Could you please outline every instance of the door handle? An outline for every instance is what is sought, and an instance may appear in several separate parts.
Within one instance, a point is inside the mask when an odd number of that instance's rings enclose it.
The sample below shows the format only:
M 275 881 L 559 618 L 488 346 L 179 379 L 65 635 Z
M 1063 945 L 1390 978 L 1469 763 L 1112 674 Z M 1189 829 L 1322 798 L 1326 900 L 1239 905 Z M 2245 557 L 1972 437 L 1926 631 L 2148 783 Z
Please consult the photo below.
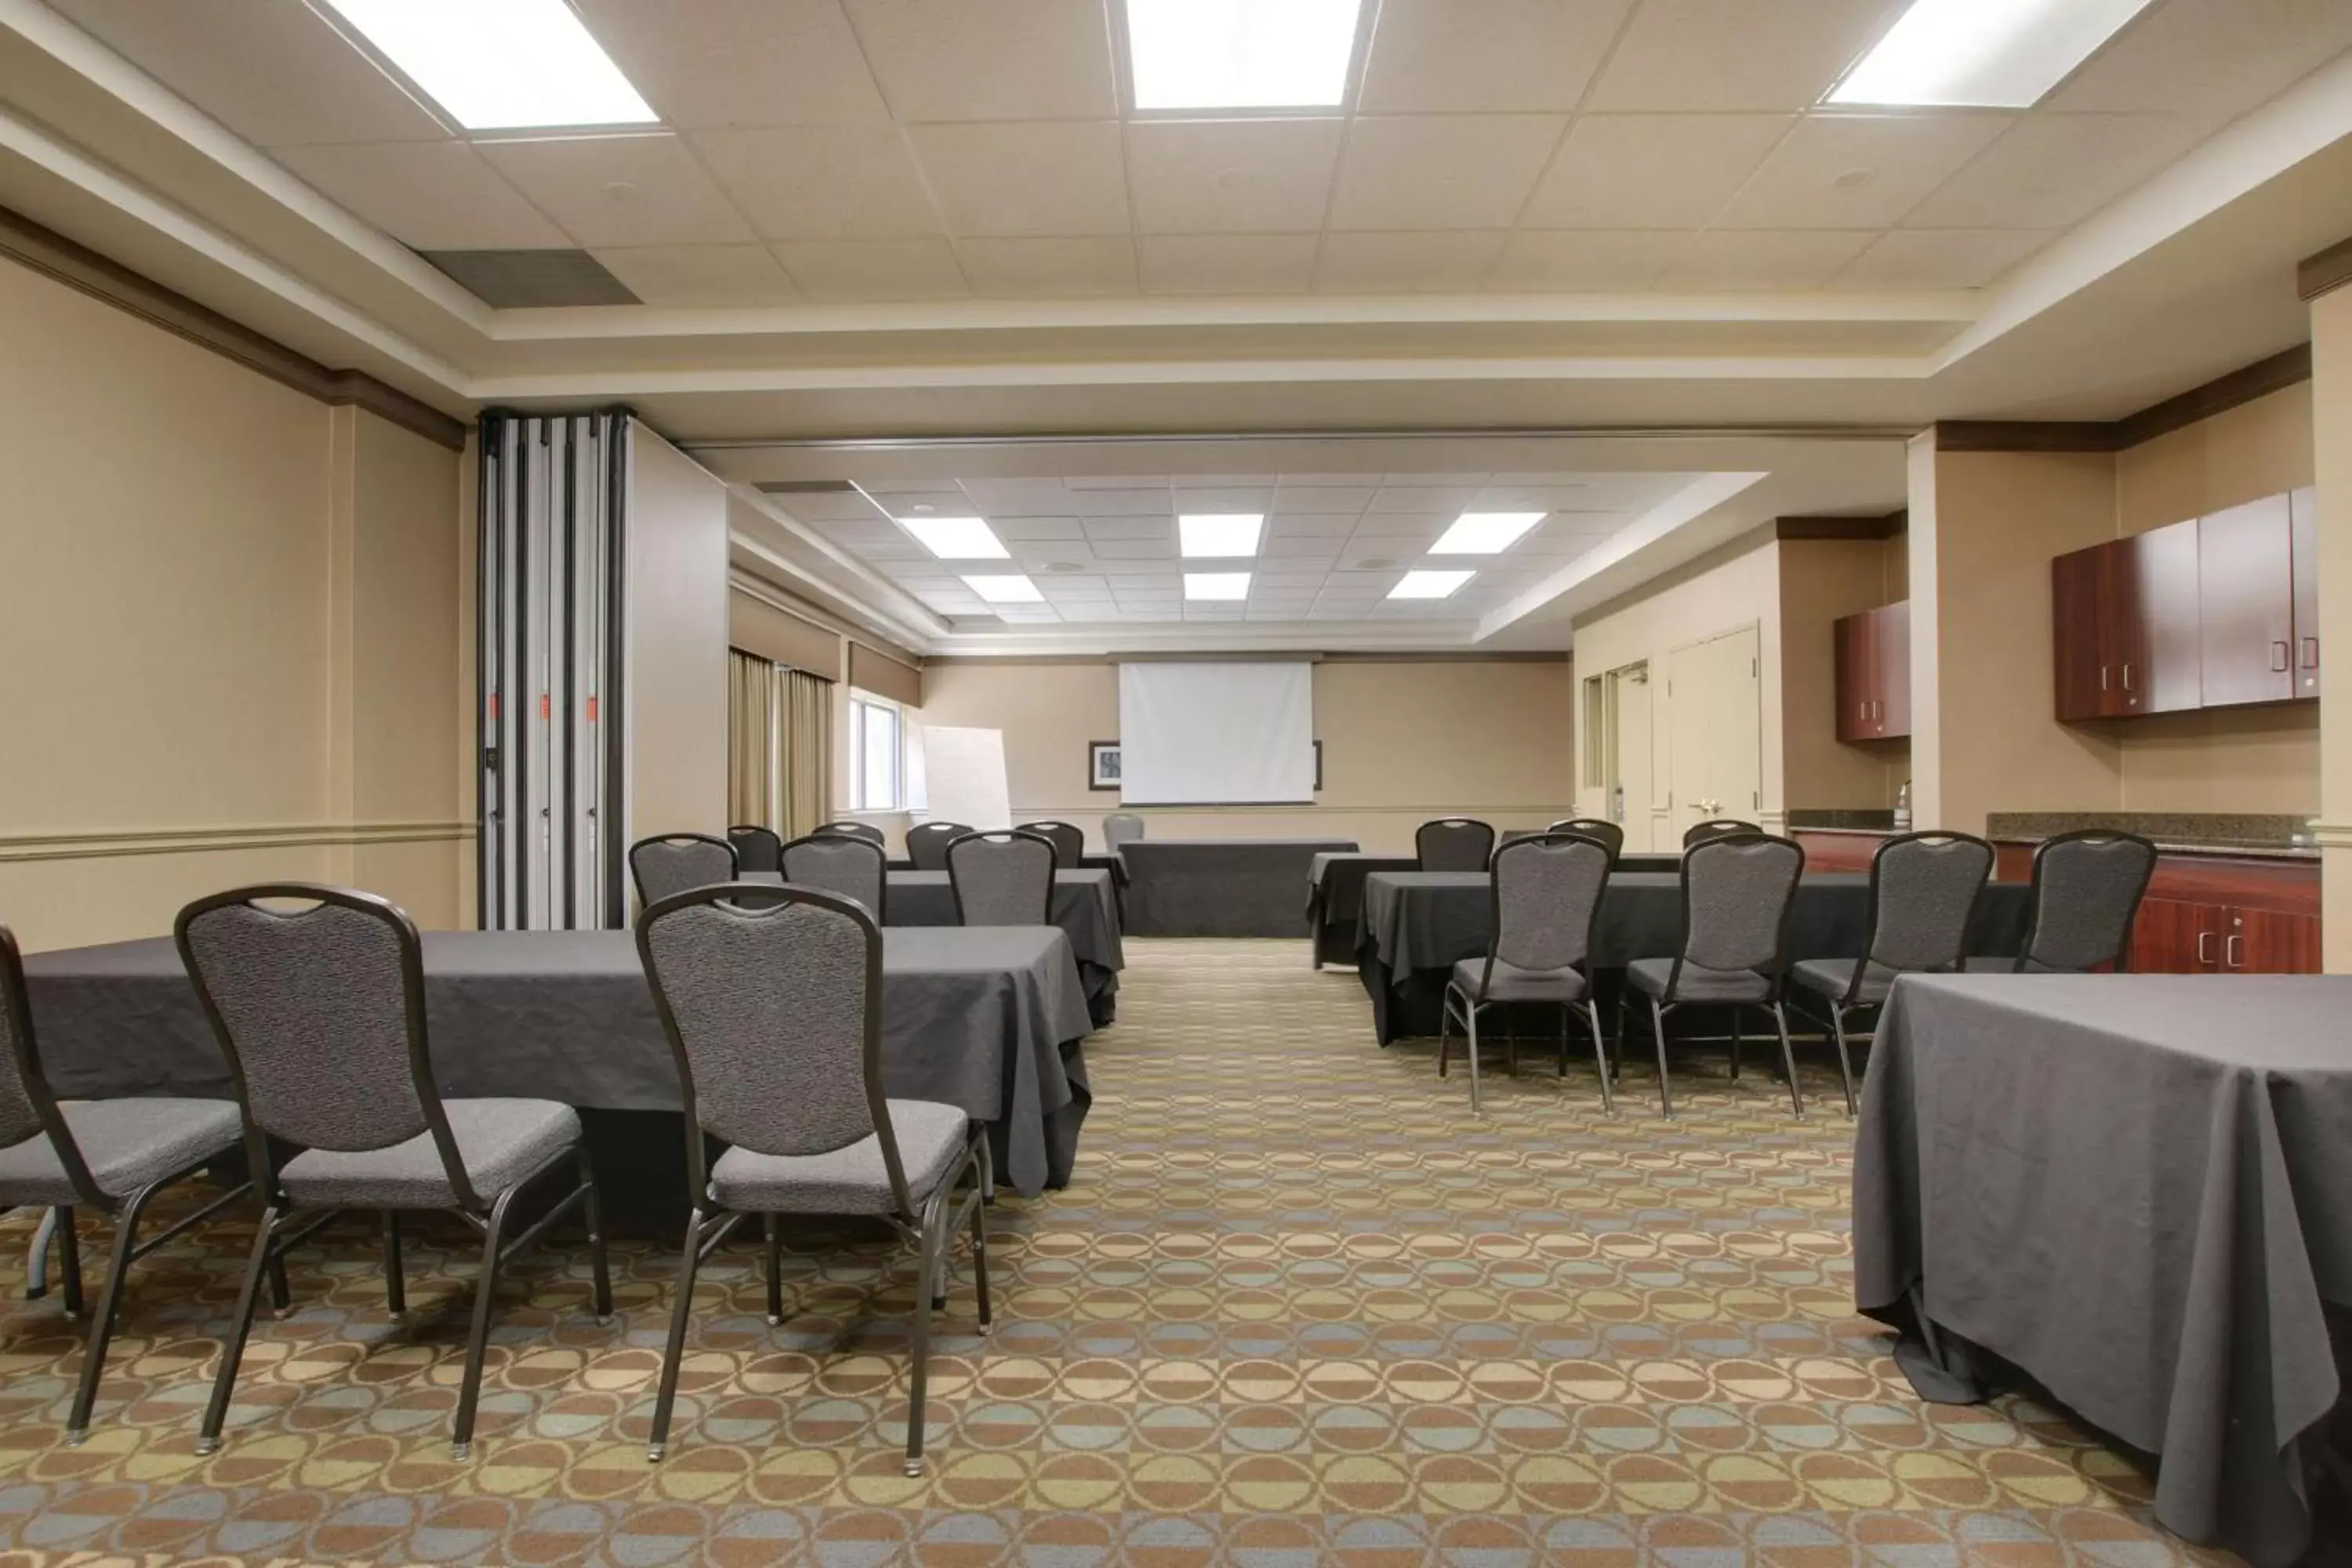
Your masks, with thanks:
M 2305 637 L 2301 639 L 2302 651 L 2302 666 L 2305 668 L 2317 668 L 2319 658 L 2319 639 L 2315 637 Z
M 2214 962 L 2210 945 L 2215 933 L 2210 931 L 2200 931 L 2197 939 L 2197 962 L 2201 964 L 2210 964 Z
M 2121 674 L 2122 689 L 2127 692 L 2134 690 L 2132 675 L 2133 666 L 2130 662 L 2125 662 L 2121 667 Z
M 2291 667 L 2291 652 L 2289 644 L 2284 640 L 2273 642 L 2273 672 L 2286 672 Z
M 2240 968 L 2243 940 L 2242 935 L 2232 933 L 2224 942 L 2224 967 Z

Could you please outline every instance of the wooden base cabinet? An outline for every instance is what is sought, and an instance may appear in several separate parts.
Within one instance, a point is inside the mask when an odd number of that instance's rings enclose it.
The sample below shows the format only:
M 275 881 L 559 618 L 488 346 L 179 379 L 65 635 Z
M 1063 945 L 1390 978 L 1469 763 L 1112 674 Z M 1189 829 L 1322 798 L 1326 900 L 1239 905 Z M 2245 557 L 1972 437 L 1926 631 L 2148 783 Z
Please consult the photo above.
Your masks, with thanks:
M 2131 966 L 2137 972 L 2183 973 L 2318 973 L 2321 959 L 2318 868 L 2314 863 L 2168 856 L 2160 859 L 2135 925 Z

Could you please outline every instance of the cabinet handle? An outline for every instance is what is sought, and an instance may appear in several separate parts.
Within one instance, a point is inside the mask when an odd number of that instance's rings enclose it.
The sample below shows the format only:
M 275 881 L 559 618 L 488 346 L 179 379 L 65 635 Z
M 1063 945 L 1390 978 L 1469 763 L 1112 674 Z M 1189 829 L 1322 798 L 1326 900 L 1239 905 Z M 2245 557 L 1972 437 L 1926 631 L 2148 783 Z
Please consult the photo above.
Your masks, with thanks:
M 2197 962 L 2201 964 L 2210 964 L 2214 962 L 2210 948 L 2210 943 L 2215 933 L 2209 931 L 2201 931 L 2198 933 L 2197 943 Z
M 2100 679 L 2102 692 L 2109 689 L 2110 667 L 2103 663 L 2100 669 Z
M 2273 651 L 2272 672 L 2286 672 L 2292 666 L 2290 645 L 2284 641 L 2275 641 L 2272 644 Z
M 2319 656 L 2319 639 L 2315 637 L 2305 637 L 2301 639 L 2303 668 L 2314 669 L 2318 668 Z
M 2224 944 L 2224 966 L 2231 968 L 2240 968 L 2243 940 L 2242 934 L 2232 934 L 2226 938 Z
M 2129 661 L 2121 665 L 2121 678 L 2123 689 L 2127 692 L 2134 690 L 2132 676 L 2133 666 Z

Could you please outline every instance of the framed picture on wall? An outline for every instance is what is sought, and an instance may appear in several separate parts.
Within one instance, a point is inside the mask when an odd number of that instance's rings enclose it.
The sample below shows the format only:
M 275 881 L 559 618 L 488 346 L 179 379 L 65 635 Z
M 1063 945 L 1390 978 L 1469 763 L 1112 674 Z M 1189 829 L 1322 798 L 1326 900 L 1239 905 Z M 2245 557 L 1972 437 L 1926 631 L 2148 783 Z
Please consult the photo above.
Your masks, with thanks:
M 1117 741 L 1094 741 L 1089 742 L 1089 788 L 1099 791 L 1119 789 L 1122 781 L 1120 743 Z

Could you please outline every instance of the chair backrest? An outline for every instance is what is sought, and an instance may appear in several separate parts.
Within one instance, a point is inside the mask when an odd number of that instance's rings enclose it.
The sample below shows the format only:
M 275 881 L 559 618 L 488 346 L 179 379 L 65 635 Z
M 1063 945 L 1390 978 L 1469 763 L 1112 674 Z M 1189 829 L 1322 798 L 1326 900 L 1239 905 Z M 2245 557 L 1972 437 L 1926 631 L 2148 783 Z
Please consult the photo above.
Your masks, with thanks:
M 1673 979 L 1678 980 L 1681 964 L 1687 963 L 1711 969 L 1768 972 L 1777 981 L 1783 965 L 1787 919 L 1805 860 L 1802 847 L 1790 838 L 1752 833 L 1713 837 L 1687 848 L 1681 869 L 1684 901 L 1684 936 Z
M 1548 834 L 1514 839 L 1496 851 L 1493 858 L 1493 912 L 1488 975 L 1496 960 L 1525 969 L 1554 970 L 1584 964 L 1590 956 L 1594 930 L 1612 861 L 1607 844 L 1580 835 Z
M 685 1103 L 690 1189 L 698 1201 L 707 1189 L 703 1133 L 763 1155 L 803 1156 L 829 1152 L 877 1136 L 901 1216 L 914 1212 L 884 1097 L 880 1061 L 881 933 L 867 911 L 835 895 L 794 886 L 781 890 L 738 885 L 694 889 L 660 900 L 638 914 L 635 940 L 677 1068 Z
M 1717 837 L 1739 835 L 1756 835 L 1763 831 L 1759 825 L 1736 819 L 1713 819 L 1695 824 L 1686 830 L 1683 838 L 1683 846 L 1686 849 L 1697 844 Z
M 1056 851 L 1056 864 L 1058 868 L 1076 868 L 1082 862 L 1085 852 L 1084 830 L 1075 825 L 1061 821 L 1048 820 L 1023 824 L 1023 829 L 1046 838 Z
M 1572 834 L 1594 839 L 1608 847 L 1613 863 L 1622 853 L 1624 832 L 1622 825 L 1603 819 L 1578 817 L 1553 823 L 1546 830 L 1547 834 Z
M 940 822 L 917 825 L 907 831 L 905 840 L 908 856 L 914 868 L 919 870 L 942 870 L 948 868 L 946 854 L 949 844 L 974 831 L 966 825 Z
M 379 1151 L 430 1131 L 459 1201 L 476 1206 L 434 1082 L 426 1033 L 421 942 L 407 915 L 385 900 L 355 890 L 303 883 L 275 883 L 238 889 L 197 900 L 180 911 L 173 932 L 180 955 L 232 1071 L 249 1130 L 301 1147 L 343 1152 Z M 265 1152 L 257 1156 L 257 1176 L 274 1184 L 273 1166 Z M 248 1135 L 248 1150 L 267 1142 Z
M 736 853 L 736 870 L 738 874 L 754 872 L 777 872 L 780 867 L 779 857 L 782 840 L 773 830 L 759 825 L 739 825 L 729 828 L 727 837 Z
M 1125 844 L 1143 839 L 1147 832 L 1147 820 L 1135 814 L 1118 813 L 1106 816 L 1103 825 L 1103 836 L 1107 847 L 1115 851 Z
M 0 925 L 0 1148 L 46 1133 L 79 1199 L 104 1211 L 116 1206 L 97 1186 L 48 1087 L 37 1053 L 19 947 L 10 929 Z
M 877 826 L 854 821 L 843 820 L 825 824 L 814 830 L 815 835 L 838 835 L 862 839 L 879 845 L 885 845 L 887 841 L 885 832 Z
M 1050 924 L 1055 868 L 1055 852 L 1049 839 L 1025 830 L 965 834 L 947 847 L 946 859 L 961 924 L 971 926 Z
M 1494 849 L 1496 832 L 1487 823 L 1462 817 L 1451 817 L 1423 822 L 1416 831 L 1415 843 L 1419 868 L 1423 871 L 1475 872 L 1487 869 Z
M 708 835 L 688 833 L 658 836 L 640 840 L 630 847 L 627 858 L 641 905 L 649 904 L 671 894 L 698 887 L 735 881 L 740 869 L 735 847 L 727 840 Z
M 1899 972 L 1949 969 L 1965 959 L 1969 926 L 1979 896 L 1994 866 L 1994 850 L 1985 840 L 1963 833 L 1932 830 L 1895 836 L 1884 840 L 1874 855 L 1872 869 L 1869 963 Z M 1857 969 L 1857 994 L 1866 972 Z
M 783 845 L 779 858 L 784 883 L 830 892 L 856 901 L 879 925 L 887 922 L 887 858 L 883 846 L 860 837 L 819 832 Z
M 2158 855 L 2154 844 L 2138 835 L 2095 827 L 2052 837 L 2037 847 L 2033 859 L 2032 915 L 2017 968 L 2079 972 L 2110 962 L 2126 968 L 2136 914 Z

